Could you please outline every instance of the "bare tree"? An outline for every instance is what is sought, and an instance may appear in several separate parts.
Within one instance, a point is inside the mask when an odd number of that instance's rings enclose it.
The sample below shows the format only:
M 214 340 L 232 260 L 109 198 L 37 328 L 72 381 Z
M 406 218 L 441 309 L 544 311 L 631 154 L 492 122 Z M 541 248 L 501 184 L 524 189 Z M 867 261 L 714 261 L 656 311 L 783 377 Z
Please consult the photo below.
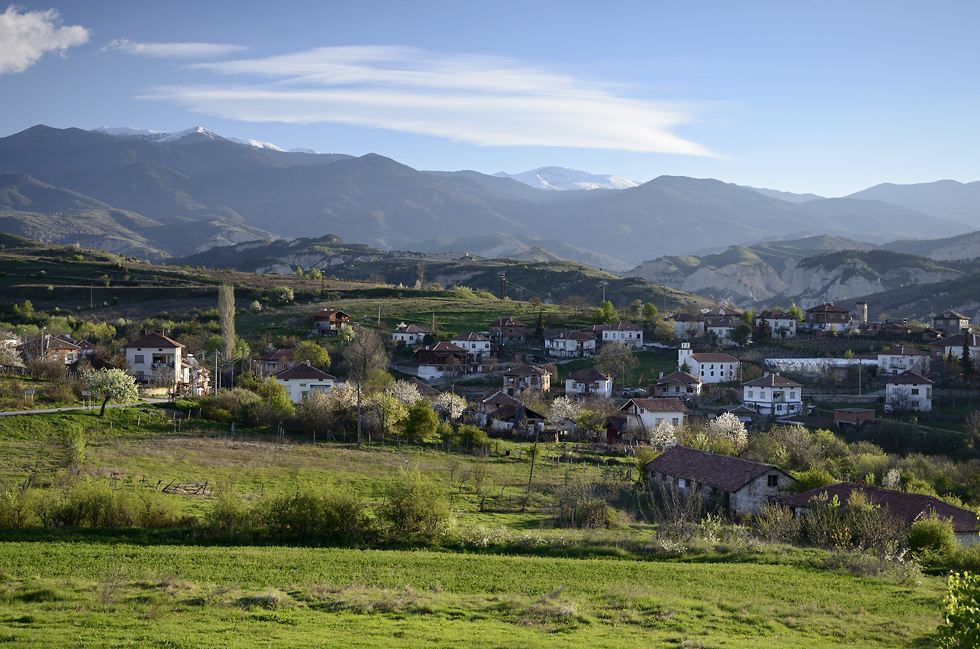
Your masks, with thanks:
M 223 342 L 224 346 L 223 353 L 226 359 L 233 357 L 235 338 L 235 304 L 234 289 L 231 285 L 223 284 L 218 288 L 218 308 Z
M 367 383 L 373 370 L 386 370 L 389 362 L 388 352 L 384 340 L 377 331 L 359 327 L 353 339 L 345 349 L 343 353 L 348 369 L 348 376 L 357 388 L 357 434 L 358 444 L 362 444 L 362 390 Z

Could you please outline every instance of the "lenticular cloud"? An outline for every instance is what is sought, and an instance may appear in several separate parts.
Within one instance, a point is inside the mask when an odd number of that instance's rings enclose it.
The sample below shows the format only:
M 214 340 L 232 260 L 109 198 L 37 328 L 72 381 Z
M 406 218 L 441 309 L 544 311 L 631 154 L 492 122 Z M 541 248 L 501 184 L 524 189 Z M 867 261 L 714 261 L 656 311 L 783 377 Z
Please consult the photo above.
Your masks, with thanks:
M 323 48 L 273 57 L 197 64 L 189 67 L 231 77 L 249 78 L 245 82 L 159 87 L 143 97 L 170 101 L 199 113 L 246 121 L 273 121 L 293 123 L 336 122 L 422 134 L 485 146 L 539 146 L 576 147 L 711 156 L 707 149 L 672 132 L 674 127 L 694 120 L 694 105 L 628 97 L 623 87 L 554 72 L 507 57 L 439 54 L 414 48 L 377 46 Z

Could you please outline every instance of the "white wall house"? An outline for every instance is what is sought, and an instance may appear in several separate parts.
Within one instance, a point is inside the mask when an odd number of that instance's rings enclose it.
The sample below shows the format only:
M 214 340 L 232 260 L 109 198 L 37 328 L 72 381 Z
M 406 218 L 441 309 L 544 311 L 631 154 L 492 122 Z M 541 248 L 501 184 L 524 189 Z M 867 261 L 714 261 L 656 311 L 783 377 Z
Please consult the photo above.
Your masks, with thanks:
M 898 345 L 878 353 L 878 372 L 880 376 L 896 375 L 906 371 L 910 371 L 920 374 L 926 373 L 929 368 L 929 354 L 916 348 L 905 345 Z
M 469 362 L 481 363 L 489 360 L 492 342 L 490 338 L 474 332 L 469 332 L 453 337 L 451 343 L 466 350 Z
M 932 410 L 932 391 L 933 381 L 913 372 L 906 371 L 901 374 L 887 378 L 885 384 L 886 391 L 885 412 L 898 412 L 915 411 L 926 412 Z
M 291 401 L 298 403 L 310 394 L 316 392 L 325 393 L 329 391 L 336 379 L 331 375 L 311 366 L 308 361 L 293 366 L 274 375 L 275 382 L 285 387 Z
M 739 380 L 740 362 L 735 358 L 725 353 L 693 353 L 690 347 L 690 343 L 682 342 L 678 351 L 678 371 L 683 371 L 683 365 L 687 364 L 689 373 L 705 383 L 718 383 Z
M 696 398 L 701 395 L 703 383 L 700 379 L 686 372 L 678 371 L 663 377 L 656 382 L 653 387 L 654 396 L 661 397 L 676 397 L 682 399 Z
M 430 333 L 429 329 L 413 324 L 407 324 L 402 321 L 396 328 L 392 334 L 392 339 L 396 345 L 407 346 L 414 346 L 423 344 L 424 337 Z
M 127 372 L 140 383 L 155 385 L 161 387 L 172 387 L 183 381 L 182 368 L 183 344 L 173 340 L 159 332 L 152 332 L 139 337 L 123 347 L 126 356 Z
M 704 320 L 696 316 L 684 313 L 679 313 L 672 317 L 672 321 L 675 338 L 683 340 L 702 336 L 705 332 L 705 324 Z
M 565 380 L 565 394 L 581 396 L 593 395 L 609 399 L 613 394 L 613 378 L 593 368 L 586 368 L 570 374 Z
M 797 331 L 798 319 L 781 311 L 773 311 L 757 316 L 756 321 L 757 327 L 763 324 L 767 327 L 772 338 L 791 338 L 797 336 Z
M 622 343 L 631 349 L 643 349 L 643 328 L 635 325 L 628 321 L 621 321 L 614 324 L 603 326 L 602 333 L 602 339 L 603 343 L 614 342 Z
M 930 345 L 930 356 L 935 359 L 941 359 L 945 358 L 950 354 L 957 358 L 961 358 L 964 345 L 964 341 L 968 343 L 971 358 L 975 362 L 980 356 L 980 335 L 976 334 L 959 334 L 938 340 Z
M 626 429 L 638 427 L 647 431 L 652 431 L 661 421 L 667 421 L 677 428 L 684 426 L 685 415 L 688 411 L 687 407 L 677 398 L 648 398 L 632 398 L 620 408 L 620 414 L 627 418 Z
M 743 384 L 743 405 L 753 409 L 760 414 L 780 417 L 798 414 L 802 412 L 802 385 L 774 373 L 762 377 Z
M 591 335 L 580 331 L 564 332 L 545 338 L 545 350 L 547 354 L 562 358 L 578 358 L 595 356 L 597 338 Z

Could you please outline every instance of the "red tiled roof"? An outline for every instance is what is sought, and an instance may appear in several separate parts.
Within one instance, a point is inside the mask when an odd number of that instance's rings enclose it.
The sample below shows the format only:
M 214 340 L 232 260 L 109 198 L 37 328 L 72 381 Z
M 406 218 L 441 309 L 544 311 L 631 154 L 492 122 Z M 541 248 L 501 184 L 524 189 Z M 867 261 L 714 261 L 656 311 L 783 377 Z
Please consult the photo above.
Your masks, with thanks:
M 283 349 L 277 349 L 277 350 L 270 352 L 259 357 L 259 360 L 267 361 L 288 360 L 293 360 L 293 350 Z
M 952 310 L 950 310 L 934 317 L 933 320 L 970 320 L 970 317 L 959 313 Z
M 754 387 L 768 387 L 779 388 L 802 387 L 802 385 L 779 375 L 778 373 L 774 373 L 742 384 L 743 386 Z
M 306 363 L 301 363 L 279 372 L 274 375 L 276 379 L 288 380 L 291 379 L 305 379 L 328 380 L 333 380 L 337 378 Z
M 835 305 L 831 303 L 824 303 L 826 304 L 819 305 L 806 310 L 807 313 L 850 313 L 849 310 Z
M 671 383 L 677 383 L 694 386 L 701 384 L 703 382 L 696 377 L 686 372 L 680 371 L 676 371 L 656 381 L 655 385 L 665 385 Z
M 737 362 L 739 360 L 727 354 L 721 353 L 695 353 L 690 357 L 699 363 L 732 363 Z
M 123 348 L 182 348 L 184 345 L 158 332 L 151 332 L 140 337 L 123 346 Z
M 558 340 L 562 339 L 587 341 L 590 340 L 596 341 L 596 337 L 581 331 L 573 331 L 569 332 L 564 332 L 554 335 L 548 337 L 549 340 Z
M 421 326 L 414 324 L 409 324 L 397 327 L 393 333 L 406 333 L 427 334 L 431 332 L 429 330 Z
M 854 491 L 862 491 L 868 499 L 887 508 L 893 515 L 897 516 L 909 525 L 933 512 L 944 518 L 952 519 L 954 531 L 960 533 L 976 533 L 980 522 L 975 512 L 949 504 L 932 496 L 907 493 L 874 486 L 845 482 L 816 488 L 796 494 L 782 496 L 777 499 L 780 503 L 795 507 L 806 507 L 812 498 L 826 492 L 830 498 L 837 496 L 840 501 L 847 502 Z
M 958 348 L 962 348 L 965 338 L 964 334 L 957 334 L 939 340 L 930 344 L 930 347 L 934 347 L 945 348 L 949 347 Z M 980 346 L 980 334 L 969 334 L 969 347 L 976 347 Z
M 482 400 L 482 403 L 487 404 L 517 404 L 521 402 L 513 397 L 503 392 L 498 390 L 488 397 Z
M 929 354 L 917 348 L 905 345 L 897 345 L 897 346 L 878 352 L 879 356 L 884 355 L 917 356 L 925 356 Z
M 657 458 L 646 464 L 645 469 L 692 480 L 707 485 L 716 487 L 728 492 L 735 492 L 767 472 L 775 470 L 785 473 L 773 466 L 681 446 L 674 446 Z
M 676 397 L 663 398 L 649 397 L 632 398 L 620 408 L 620 411 L 625 410 L 631 403 L 640 408 L 653 412 L 688 412 L 687 407 Z
M 608 381 L 611 377 L 594 368 L 585 368 L 569 375 L 565 378 L 580 382 Z
M 411 384 L 416 387 L 416 388 L 423 397 L 436 396 L 440 395 L 441 392 L 415 377 L 413 377 L 407 380 Z
M 490 341 L 490 339 L 478 333 L 474 332 L 469 332 L 452 337 L 452 341 L 460 340 L 464 341 L 477 342 Z
M 931 385 L 935 382 L 911 371 L 906 371 L 894 376 L 888 377 L 885 381 L 886 384 L 910 385 Z
M 525 364 L 503 372 L 503 376 L 520 376 L 535 375 L 540 376 L 549 373 L 537 367 Z
M 607 330 L 624 331 L 641 331 L 643 328 L 633 324 L 629 321 L 624 321 L 622 320 L 614 324 L 608 325 L 606 327 Z

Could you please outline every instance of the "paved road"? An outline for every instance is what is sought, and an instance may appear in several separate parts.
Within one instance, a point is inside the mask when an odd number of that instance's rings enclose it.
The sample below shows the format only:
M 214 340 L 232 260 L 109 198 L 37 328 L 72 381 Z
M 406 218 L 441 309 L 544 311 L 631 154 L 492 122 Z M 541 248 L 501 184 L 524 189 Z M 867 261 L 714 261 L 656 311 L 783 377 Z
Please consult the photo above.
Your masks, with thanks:
M 25 410 L 0 412 L 0 416 L 6 416 L 27 415 L 49 413 L 79 410 L 97 410 L 101 408 L 101 404 L 90 406 L 83 406 Z M 107 406 L 107 408 L 119 408 L 170 402 L 165 398 L 147 398 L 139 402 L 122 404 L 112 404 Z

